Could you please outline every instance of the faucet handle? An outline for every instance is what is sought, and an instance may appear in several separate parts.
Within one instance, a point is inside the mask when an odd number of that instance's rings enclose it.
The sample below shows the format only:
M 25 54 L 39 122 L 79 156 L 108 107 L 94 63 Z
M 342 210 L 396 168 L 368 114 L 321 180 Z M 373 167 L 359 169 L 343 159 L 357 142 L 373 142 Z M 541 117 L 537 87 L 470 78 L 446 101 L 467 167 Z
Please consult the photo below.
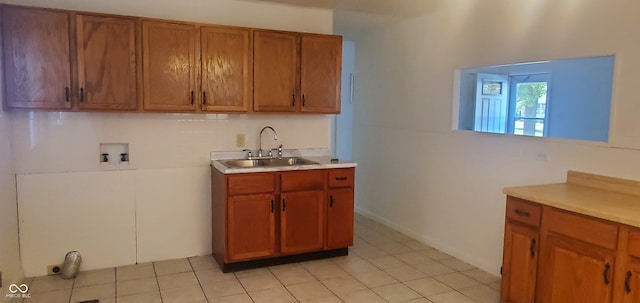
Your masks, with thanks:
M 251 150 L 248 149 L 244 149 L 241 151 L 246 152 L 247 152 L 247 156 L 246 158 L 250 160 L 252 158 L 252 154 Z

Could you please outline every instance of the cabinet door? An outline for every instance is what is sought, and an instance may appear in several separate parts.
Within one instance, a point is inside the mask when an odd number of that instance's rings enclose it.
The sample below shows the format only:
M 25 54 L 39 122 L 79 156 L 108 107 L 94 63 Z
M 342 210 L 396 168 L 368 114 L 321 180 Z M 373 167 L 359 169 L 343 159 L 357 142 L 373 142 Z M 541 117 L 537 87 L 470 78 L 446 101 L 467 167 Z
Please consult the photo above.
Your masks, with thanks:
M 212 111 L 240 112 L 247 111 L 251 100 L 251 79 L 252 61 L 250 33 L 249 29 L 239 29 L 204 27 L 201 30 L 201 56 L 202 60 L 201 71 L 202 90 L 201 101 L 203 110 Z
M 543 250 L 544 254 L 541 260 L 542 268 L 537 281 L 539 286 L 540 295 L 535 300 L 539 303 L 564 303 L 568 302 L 595 303 L 611 302 L 612 294 L 612 286 L 614 271 L 614 254 L 599 247 L 563 237 L 553 235 L 548 237 Z
M 340 108 L 341 67 L 342 51 L 342 38 L 338 36 L 303 35 L 301 39 L 301 93 L 302 102 L 301 111 L 312 113 L 340 113 Z
M 501 302 L 508 303 L 533 303 L 535 298 L 537 268 L 539 252 L 538 229 L 514 223 L 506 222 L 505 231 L 502 275 Z
M 261 194 L 257 195 L 237 196 L 228 197 L 227 220 L 227 254 L 229 261 L 239 261 L 256 258 L 271 256 L 275 254 L 275 198 L 273 194 Z
M 143 88 L 143 105 L 145 110 L 190 111 L 195 110 L 196 94 L 195 76 L 196 71 L 195 67 L 196 57 L 196 30 L 195 25 L 169 23 L 165 22 L 143 21 L 142 25 L 143 31 Z
M 626 272 L 622 273 L 616 273 L 624 275 L 623 296 L 623 303 L 635 303 L 640 302 L 640 262 L 636 259 L 630 259 L 627 263 L 627 268 L 625 268 Z
M 301 101 L 298 92 L 299 75 L 298 44 L 298 36 L 295 34 L 261 31 L 254 31 L 254 111 L 292 112 L 297 110 Z
M 79 109 L 104 109 L 125 110 L 136 109 L 138 104 L 136 62 L 136 23 L 135 19 L 105 17 L 86 15 L 76 15 L 79 92 L 78 90 Z
M 330 249 L 347 247 L 353 245 L 353 232 L 354 210 L 354 197 L 353 188 L 329 189 L 329 198 L 327 212 L 327 243 L 326 248 Z
M 324 240 L 323 236 L 324 224 L 324 197 L 325 191 L 307 191 L 283 193 L 281 196 L 281 252 L 284 254 L 290 254 L 301 253 L 319 250 L 323 249 Z
M 67 13 L 54 11 L 11 7 L 3 7 L 2 11 L 3 41 L 4 45 L 5 93 L 5 104 L 6 108 L 47 109 L 67 109 L 71 107 L 71 88 L 69 22 L 69 17 Z

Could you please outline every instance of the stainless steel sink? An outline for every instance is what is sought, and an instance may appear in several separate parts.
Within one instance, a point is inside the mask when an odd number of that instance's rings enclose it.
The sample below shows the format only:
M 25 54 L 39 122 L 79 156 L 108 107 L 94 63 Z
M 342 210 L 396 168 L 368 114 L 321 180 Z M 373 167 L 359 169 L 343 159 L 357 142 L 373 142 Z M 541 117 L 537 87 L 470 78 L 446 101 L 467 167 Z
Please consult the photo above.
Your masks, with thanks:
M 319 164 L 318 163 L 304 158 L 298 157 L 284 157 L 282 158 L 260 159 L 254 159 L 250 160 L 246 159 L 220 160 L 219 162 L 229 168 L 244 168 L 267 167 L 281 167 L 286 166 L 309 165 Z

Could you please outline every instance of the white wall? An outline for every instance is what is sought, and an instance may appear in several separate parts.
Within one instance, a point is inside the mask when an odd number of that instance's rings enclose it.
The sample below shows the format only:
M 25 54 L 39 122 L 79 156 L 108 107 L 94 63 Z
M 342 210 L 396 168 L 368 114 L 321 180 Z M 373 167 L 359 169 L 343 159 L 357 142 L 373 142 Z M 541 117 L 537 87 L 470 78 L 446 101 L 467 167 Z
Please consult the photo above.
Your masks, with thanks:
M 351 86 L 352 76 L 355 66 L 355 42 L 344 40 L 342 50 L 342 61 L 341 104 L 341 114 L 334 116 L 333 126 L 335 150 L 334 154 L 336 158 L 349 160 L 352 159 L 353 123 L 353 104 L 351 98 Z
M 15 169 L 13 163 L 13 153 L 11 147 L 11 123 L 10 118 L 5 112 L 0 112 L 0 244 L 0 271 L 2 274 L 3 287 L 0 288 L 0 294 L 8 293 L 8 286 L 12 283 L 18 283 L 22 278 L 22 271 L 20 263 L 18 231 L 15 173 Z M 6 298 L 3 294 L 0 298 L 0 302 L 4 302 Z
M 614 80 L 611 146 L 640 147 L 640 104 L 637 100 L 637 90 L 640 46 L 635 31 L 640 25 L 636 12 L 640 9 L 640 2 L 619 0 L 605 1 L 545 0 L 524 1 L 488 0 L 477 1 L 371 31 L 356 38 L 356 72 L 357 78 L 354 126 L 354 159 L 357 163 L 357 206 L 360 210 L 421 239 L 453 255 L 498 275 L 501 264 L 505 198 L 501 191 L 504 186 L 562 182 L 568 169 L 640 180 L 640 151 L 565 140 L 485 134 L 451 130 L 454 69 L 549 59 L 616 54 L 616 68 Z M 548 153 L 548 162 L 537 160 L 537 153 Z
M 0 131 L 0 142 L 11 142 L 15 156 L 15 171 L 18 175 L 22 260 L 25 276 L 45 275 L 47 265 L 62 262 L 65 252 L 78 249 L 83 256 L 81 270 L 205 254 L 211 251 L 210 225 L 209 151 L 217 150 L 236 150 L 236 134 L 246 134 L 246 148 L 257 149 L 258 132 L 265 125 L 271 125 L 278 131 L 279 141 L 286 148 L 330 148 L 330 118 L 325 115 L 223 115 L 176 114 L 13 112 L 2 114 L 11 118 Z M 300 8 L 232 0 L 202 0 L 182 2 L 167 0 L 126 1 L 122 0 L 96 1 L 70 0 L 21 0 L 3 2 L 9 3 L 210 23 L 321 33 L 332 33 L 332 12 L 325 10 Z M 130 163 L 126 170 L 115 172 L 101 167 L 99 161 L 99 143 L 129 143 Z M 8 190 L 1 214 L 2 224 L 15 224 L 16 198 Z M 0 157 L 3 175 L 12 176 L 13 168 L 3 168 L 12 163 Z M 101 239 L 103 250 L 96 250 L 95 238 Z M 6 232 L 15 239 L 17 232 L 14 226 Z M 44 209 L 55 210 L 56 216 L 48 217 Z M 275 147 L 265 136 L 265 145 Z M 115 249 L 122 253 L 118 255 L 110 253 Z

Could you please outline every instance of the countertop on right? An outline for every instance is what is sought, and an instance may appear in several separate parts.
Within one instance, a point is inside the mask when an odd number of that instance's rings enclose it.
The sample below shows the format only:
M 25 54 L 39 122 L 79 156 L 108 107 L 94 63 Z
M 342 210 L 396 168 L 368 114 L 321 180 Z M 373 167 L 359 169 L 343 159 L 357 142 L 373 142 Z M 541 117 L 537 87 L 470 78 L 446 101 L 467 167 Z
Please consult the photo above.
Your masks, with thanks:
M 507 187 L 502 191 L 507 195 L 527 200 L 541 204 L 582 214 L 640 228 L 640 182 L 636 181 L 572 171 L 568 171 L 567 176 L 567 183 L 560 183 L 513 187 Z

